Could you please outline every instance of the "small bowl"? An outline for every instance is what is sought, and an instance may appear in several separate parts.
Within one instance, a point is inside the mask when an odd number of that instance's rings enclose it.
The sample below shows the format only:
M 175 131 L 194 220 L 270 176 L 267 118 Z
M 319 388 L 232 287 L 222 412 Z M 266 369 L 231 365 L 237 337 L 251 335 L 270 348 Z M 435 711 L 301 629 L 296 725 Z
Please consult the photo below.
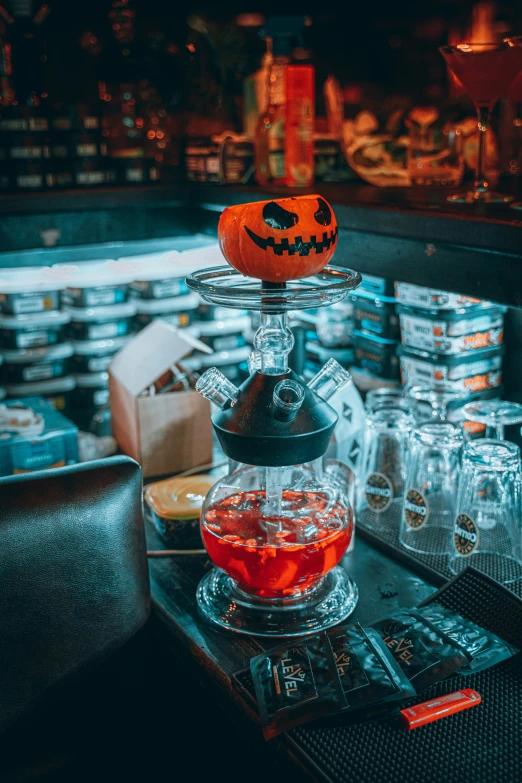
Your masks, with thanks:
M 150 520 L 165 543 L 174 548 L 184 549 L 203 548 L 200 532 L 200 513 L 203 502 L 208 492 L 216 481 L 216 477 L 205 474 L 186 477 L 173 477 L 147 486 L 145 490 L 145 500 L 149 509 Z
M 407 139 L 403 145 L 390 134 L 360 137 L 346 149 L 346 157 L 351 167 L 362 179 L 371 184 L 381 187 L 411 186 L 411 179 L 406 167 Z

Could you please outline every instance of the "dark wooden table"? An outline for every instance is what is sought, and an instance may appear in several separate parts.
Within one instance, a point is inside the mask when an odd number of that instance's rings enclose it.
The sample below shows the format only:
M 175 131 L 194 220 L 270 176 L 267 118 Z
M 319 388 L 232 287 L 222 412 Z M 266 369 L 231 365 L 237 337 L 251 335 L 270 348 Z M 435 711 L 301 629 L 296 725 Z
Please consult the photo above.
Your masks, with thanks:
M 241 696 L 232 681 L 232 675 L 249 666 L 249 660 L 263 649 L 277 644 L 277 640 L 264 640 L 241 635 L 211 627 L 199 614 L 196 602 L 196 587 L 203 574 L 212 566 L 205 556 L 178 556 L 167 558 L 150 558 L 150 565 L 154 618 L 176 654 L 193 674 L 221 704 L 238 728 L 250 742 L 257 743 L 261 752 L 273 757 L 276 764 L 284 755 L 296 774 L 292 779 L 328 780 L 320 769 L 312 768 L 300 752 L 299 746 L 286 735 L 263 746 L 261 731 L 255 711 Z M 353 617 L 364 625 L 371 623 L 396 608 L 417 605 L 437 588 L 406 565 L 393 560 L 360 536 L 356 542 L 355 550 L 344 557 L 343 564 L 359 587 L 359 602 Z M 162 549 L 163 545 L 148 522 L 149 549 Z M 423 775 L 419 768 L 419 781 Z

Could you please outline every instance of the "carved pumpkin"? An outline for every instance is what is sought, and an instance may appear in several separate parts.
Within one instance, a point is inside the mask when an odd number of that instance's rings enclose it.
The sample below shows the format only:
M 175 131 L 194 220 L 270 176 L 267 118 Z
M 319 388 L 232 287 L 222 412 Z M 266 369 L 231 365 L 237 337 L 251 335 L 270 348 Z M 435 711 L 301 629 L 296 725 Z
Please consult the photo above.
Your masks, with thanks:
M 228 262 L 242 274 L 270 282 L 279 282 L 311 276 L 322 270 L 333 256 L 337 244 L 338 226 L 333 210 L 325 200 L 316 194 L 268 201 L 254 202 L 226 208 L 221 215 L 218 227 L 218 236 L 221 249 Z

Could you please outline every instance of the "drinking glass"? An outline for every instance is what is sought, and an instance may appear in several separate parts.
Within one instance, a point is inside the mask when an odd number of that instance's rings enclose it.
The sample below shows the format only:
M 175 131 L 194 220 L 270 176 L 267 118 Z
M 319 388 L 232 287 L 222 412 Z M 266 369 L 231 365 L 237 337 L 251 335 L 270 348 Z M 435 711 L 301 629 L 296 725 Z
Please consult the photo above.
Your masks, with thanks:
M 409 142 L 407 157 L 407 169 L 413 184 L 423 186 L 455 187 L 461 184 L 464 171 L 464 165 L 462 151 L 462 135 L 460 130 L 454 126 L 432 127 L 411 120 L 408 130 Z
M 485 175 L 485 135 L 489 126 L 491 112 L 498 99 L 505 96 L 511 84 L 522 69 L 522 37 L 509 39 L 499 42 L 486 43 L 480 42 L 467 42 L 452 46 L 444 46 L 440 50 L 448 66 L 470 96 L 474 103 L 477 113 L 479 142 L 477 168 L 473 190 L 448 197 L 448 201 L 458 203 L 508 203 L 512 197 L 490 191 L 488 182 Z
M 452 537 L 453 545 L 449 565 L 451 572 L 458 575 L 467 565 L 472 565 L 501 583 L 508 584 L 522 578 L 522 543 L 520 522 L 521 502 L 520 448 L 513 443 L 489 439 L 467 442 L 464 449 L 463 462 L 457 502 L 457 508 Z
M 465 397 L 463 391 L 447 389 L 443 384 L 440 385 L 415 385 L 411 386 L 406 389 L 406 394 L 408 398 L 416 403 L 416 414 L 419 419 L 430 419 L 436 421 L 447 421 L 450 409 L 455 408 L 460 400 L 461 402 Z
M 464 416 L 469 421 L 484 424 L 486 425 L 486 438 L 501 440 L 505 440 L 505 427 L 511 425 L 522 423 L 522 405 L 517 403 L 498 400 L 489 400 L 487 401 L 479 401 L 466 404 L 463 409 Z
M 517 139 L 522 144 L 522 136 L 520 132 L 522 125 L 522 117 L 520 113 L 522 105 L 522 70 L 511 84 L 507 94 L 508 100 L 513 101 L 518 107 L 518 114 L 514 122 L 518 130 Z M 511 208 L 518 210 L 522 210 L 522 201 L 518 201 L 511 204 Z M 522 149 L 518 149 L 518 159 L 520 163 L 522 155 Z M 516 40 L 522 41 L 522 37 L 506 39 L 512 42 Z
M 463 434 L 459 427 L 449 422 L 435 422 L 422 424 L 414 430 L 408 449 L 408 466 L 402 518 L 399 539 L 407 549 L 422 554 L 439 555 L 450 554 L 450 538 L 454 522 L 463 443 Z
M 410 434 L 415 423 L 413 416 L 402 408 L 390 406 L 379 408 L 369 413 L 366 424 L 364 459 L 358 506 L 359 515 L 358 519 L 365 527 L 380 532 L 398 532 L 406 474 L 406 456 Z
M 384 386 L 371 390 L 367 393 L 365 401 L 365 407 L 367 412 L 371 413 L 380 408 L 389 407 L 398 407 L 413 415 L 414 411 L 413 407 L 410 401 L 405 398 L 403 390 Z

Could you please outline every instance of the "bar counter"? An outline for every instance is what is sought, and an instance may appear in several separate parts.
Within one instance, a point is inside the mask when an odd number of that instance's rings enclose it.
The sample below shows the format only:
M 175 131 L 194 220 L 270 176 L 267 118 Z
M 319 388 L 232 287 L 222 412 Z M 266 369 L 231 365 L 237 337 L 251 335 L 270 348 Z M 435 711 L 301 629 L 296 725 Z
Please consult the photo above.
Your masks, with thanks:
M 263 650 L 276 646 L 279 640 L 245 636 L 210 627 L 199 613 L 196 602 L 196 586 L 211 564 L 206 556 L 149 558 L 154 622 L 164 639 L 192 674 L 220 704 L 238 730 L 238 735 L 234 737 L 234 744 L 252 743 L 253 749 L 272 759 L 274 764 L 289 762 L 289 780 L 329 781 L 328 773 L 309 758 L 290 732 L 265 744 L 254 707 L 241 694 L 234 682 L 234 675 L 248 667 L 250 659 Z M 436 590 L 443 580 L 434 581 L 387 556 L 362 538 L 357 539 L 355 550 L 344 557 L 343 564 L 359 587 L 359 602 L 352 619 L 367 625 L 399 607 L 410 607 L 418 604 Z M 165 548 L 152 527 L 147 524 L 148 547 L 154 550 Z M 401 783 L 420 780 L 423 769 L 414 766 Z
M 340 226 L 339 244 L 334 263 L 367 273 L 484 298 L 515 307 L 522 306 L 522 213 L 504 205 L 451 205 L 446 202 L 447 191 L 416 188 L 378 188 L 362 183 L 318 183 L 312 192 L 320 192 L 333 206 Z M 219 214 L 226 206 L 288 195 L 288 190 L 250 187 L 175 183 L 166 185 L 16 195 L 0 198 L 0 249 L 13 251 L 44 247 L 45 232 L 57 231 L 57 246 L 75 246 L 96 240 L 111 249 L 112 243 L 171 236 L 186 231 L 215 233 Z M 17 265 L 16 256 L 3 259 L 4 266 Z M 30 258 L 31 264 L 45 264 L 45 256 Z

